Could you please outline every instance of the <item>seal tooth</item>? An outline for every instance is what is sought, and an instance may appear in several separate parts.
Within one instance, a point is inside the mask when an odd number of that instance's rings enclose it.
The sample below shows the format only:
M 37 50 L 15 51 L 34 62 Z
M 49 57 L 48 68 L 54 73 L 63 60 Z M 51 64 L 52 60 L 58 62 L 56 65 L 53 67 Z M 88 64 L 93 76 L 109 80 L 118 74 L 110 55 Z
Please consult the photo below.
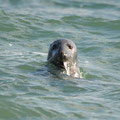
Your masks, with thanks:
M 70 75 L 70 70 L 68 66 L 68 63 L 66 62 L 62 63 L 64 64 L 65 69 L 67 73 L 65 74 Z

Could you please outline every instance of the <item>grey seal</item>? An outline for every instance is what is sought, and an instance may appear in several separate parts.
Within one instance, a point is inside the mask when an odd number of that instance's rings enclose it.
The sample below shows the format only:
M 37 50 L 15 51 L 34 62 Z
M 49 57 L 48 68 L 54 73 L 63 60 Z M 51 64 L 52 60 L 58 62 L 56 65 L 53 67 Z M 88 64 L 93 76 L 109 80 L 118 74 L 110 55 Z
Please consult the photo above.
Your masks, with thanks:
M 55 71 L 58 70 L 62 72 L 62 73 L 67 75 L 70 76 L 78 78 L 82 78 L 79 68 L 78 64 L 77 55 L 77 48 L 74 42 L 70 40 L 66 39 L 58 39 L 54 41 L 50 44 L 47 60 L 48 61 L 48 65 L 50 64 L 54 65 L 57 69 L 53 72 L 57 72 Z

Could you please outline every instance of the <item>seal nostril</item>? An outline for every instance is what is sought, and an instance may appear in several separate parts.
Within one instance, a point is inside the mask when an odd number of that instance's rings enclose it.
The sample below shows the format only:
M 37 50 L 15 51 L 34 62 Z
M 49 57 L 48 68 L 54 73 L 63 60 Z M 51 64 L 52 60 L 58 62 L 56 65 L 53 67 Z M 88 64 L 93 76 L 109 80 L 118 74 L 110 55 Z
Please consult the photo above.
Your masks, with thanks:
M 59 52 L 61 57 L 62 58 L 66 57 L 65 53 L 62 51 Z
M 65 61 L 63 60 L 67 60 L 67 54 L 62 51 L 60 52 L 61 60 Z

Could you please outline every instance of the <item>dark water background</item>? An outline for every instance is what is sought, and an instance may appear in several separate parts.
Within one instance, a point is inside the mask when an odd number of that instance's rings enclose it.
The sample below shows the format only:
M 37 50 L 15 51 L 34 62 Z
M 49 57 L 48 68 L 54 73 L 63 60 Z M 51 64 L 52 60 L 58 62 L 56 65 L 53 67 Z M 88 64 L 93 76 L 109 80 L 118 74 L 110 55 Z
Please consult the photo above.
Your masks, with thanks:
M 0 0 L 0 120 L 120 120 L 120 0 Z M 49 45 L 52 41 L 59 38 L 67 38 L 73 40 L 76 44 L 78 48 L 78 54 L 80 69 L 83 74 L 83 79 L 60 79 L 50 74 L 45 70 L 38 74 L 34 74 L 35 71 L 44 67 L 46 62 Z

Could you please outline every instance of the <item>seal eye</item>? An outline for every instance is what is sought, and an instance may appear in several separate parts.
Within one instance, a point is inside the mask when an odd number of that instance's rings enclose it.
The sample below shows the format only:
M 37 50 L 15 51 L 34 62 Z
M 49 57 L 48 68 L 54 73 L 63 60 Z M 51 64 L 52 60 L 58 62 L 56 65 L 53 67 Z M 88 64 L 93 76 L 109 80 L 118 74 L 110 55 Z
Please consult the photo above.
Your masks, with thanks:
M 72 50 L 73 48 L 74 47 L 69 44 L 67 44 L 68 48 Z
M 57 44 L 54 44 L 52 47 L 53 51 L 54 50 L 57 48 Z

